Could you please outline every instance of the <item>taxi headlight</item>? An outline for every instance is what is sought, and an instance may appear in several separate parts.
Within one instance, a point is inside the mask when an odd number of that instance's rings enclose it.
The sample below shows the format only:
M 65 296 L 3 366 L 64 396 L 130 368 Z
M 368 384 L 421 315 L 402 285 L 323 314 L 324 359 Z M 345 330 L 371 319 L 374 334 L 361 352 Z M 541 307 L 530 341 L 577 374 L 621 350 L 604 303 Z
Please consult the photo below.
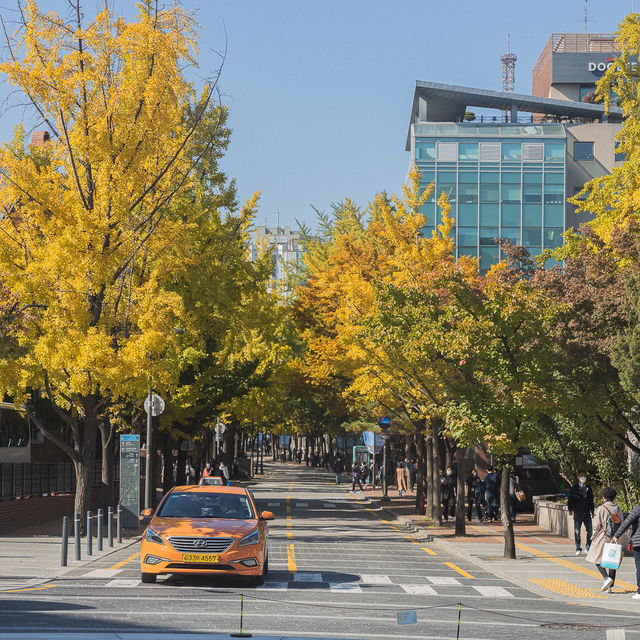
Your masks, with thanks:
M 164 545 L 164 542 L 162 538 L 159 534 L 149 527 L 145 531 L 145 539 L 150 542 Z
M 240 547 L 259 543 L 261 535 L 259 529 L 256 529 L 255 531 L 239 540 L 237 546 Z

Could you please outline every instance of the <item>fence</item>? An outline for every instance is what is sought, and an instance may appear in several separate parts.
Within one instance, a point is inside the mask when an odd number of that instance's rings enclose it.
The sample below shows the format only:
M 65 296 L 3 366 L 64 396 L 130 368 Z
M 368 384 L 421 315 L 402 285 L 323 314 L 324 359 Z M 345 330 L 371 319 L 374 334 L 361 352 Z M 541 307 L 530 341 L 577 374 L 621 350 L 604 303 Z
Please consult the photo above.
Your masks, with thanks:
M 72 463 L 55 463 L 0 463 L 0 501 L 3 501 L 54 493 L 75 493 L 75 473 Z M 99 485 L 101 476 L 101 466 L 99 462 L 94 465 L 93 487 Z

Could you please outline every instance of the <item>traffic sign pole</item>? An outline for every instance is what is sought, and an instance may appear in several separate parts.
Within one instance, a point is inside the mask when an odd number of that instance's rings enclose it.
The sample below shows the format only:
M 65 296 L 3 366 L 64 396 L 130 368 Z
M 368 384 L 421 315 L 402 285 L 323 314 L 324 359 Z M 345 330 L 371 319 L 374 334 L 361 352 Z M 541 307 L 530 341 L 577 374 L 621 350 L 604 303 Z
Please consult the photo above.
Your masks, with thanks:
M 152 433 L 153 395 L 150 378 L 149 382 L 148 399 L 149 407 L 147 413 L 146 455 L 145 478 L 145 510 L 152 507 L 151 495 L 152 493 L 152 460 L 151 456 L 152 452 Z

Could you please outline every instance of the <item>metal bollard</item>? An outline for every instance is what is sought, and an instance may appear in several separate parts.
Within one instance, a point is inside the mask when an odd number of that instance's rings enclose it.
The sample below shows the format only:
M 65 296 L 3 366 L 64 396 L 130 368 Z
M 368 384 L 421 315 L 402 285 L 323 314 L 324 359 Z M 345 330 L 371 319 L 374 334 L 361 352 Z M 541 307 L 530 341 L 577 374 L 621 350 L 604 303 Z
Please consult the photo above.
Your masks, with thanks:
M 103 548 L 103 509 L 99 508 L 97 516 L 97 550 L 102 552 Z
M 75 560 L 80 561 L 81 559 L 81 546 L 80 523 L 80 514 L 74 514 L 74 536 L 75 556 Z
M 113 508 L 109 505 L 107 516 L 108 521 L 107 522 L 107 527 L 108 547 L 114 547 L 113 540 Z
M 92 515 L 91 511 L 87 511 L 87 525 L 86 529 L 87 551 L 87 555 L 90 556 L 92 555 Z
M 120 504 L 118 504 L 117 509 L 117 541 L 119 545 L 122 541 L 122 533 L 121 518 L 122 508 Z
M 61 567 L 67 567 L 68 543 L 68 516 L 64 516 L 62 526 L 62 538 L 61 561 Z

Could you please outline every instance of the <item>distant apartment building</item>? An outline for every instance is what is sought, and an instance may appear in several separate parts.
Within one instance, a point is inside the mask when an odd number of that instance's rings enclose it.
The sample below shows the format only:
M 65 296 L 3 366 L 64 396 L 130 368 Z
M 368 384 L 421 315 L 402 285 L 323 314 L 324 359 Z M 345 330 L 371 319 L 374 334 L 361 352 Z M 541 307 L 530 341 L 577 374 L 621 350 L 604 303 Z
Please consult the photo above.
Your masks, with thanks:
M 256 259 L 260 250 L 273 247 L 273 272 L 272 277 L 286 293 L 288 276 L 293 268 L 297 266 L 303 254 L 302 243 L 302 233 L 287 226 L 281 227 L 278 223 L 274 228 L 266 225 L 255 227 L 251 250 L 252 254 L 252 259 Z

